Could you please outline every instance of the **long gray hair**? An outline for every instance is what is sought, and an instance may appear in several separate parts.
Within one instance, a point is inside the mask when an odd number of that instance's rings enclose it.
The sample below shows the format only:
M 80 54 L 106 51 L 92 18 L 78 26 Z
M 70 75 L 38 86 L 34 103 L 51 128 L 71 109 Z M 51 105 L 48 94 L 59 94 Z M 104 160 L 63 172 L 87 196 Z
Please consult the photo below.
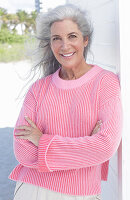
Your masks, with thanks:
M 43 77 L 51 74 L 55 72 L 60 66 L 60 65 L 54 56 L 50 45 L 50 38 L 51 34 L 50 32 L 51 26 L 54 22 L 61 21 L 65 19 L 70 19 L 77 24 L 77 25 L 79 29 L 82 33 L 84 40 L 87 36 L 88 38 L 88 43 L 87 47 L 84 48 L 84 58 L 86 59 L 88 51 L 90 50 L 90 46 L 92 38 L 93 28 L 89 19 L 86 18 L 86 12 L 85 12 L 81 10 L 77 7 L 71 4 L 66 4 L 68 5 L 62 5 L 55 8 L 51 10 L 46 13 L 40 13 L 37 18 L 36 21 L 36 31 L 37 45 L 35 50 L 33 56 L 35 60 L 35 63 L 33 67 L 34 72 L 38 68 L 42 68 L 43 73 Z

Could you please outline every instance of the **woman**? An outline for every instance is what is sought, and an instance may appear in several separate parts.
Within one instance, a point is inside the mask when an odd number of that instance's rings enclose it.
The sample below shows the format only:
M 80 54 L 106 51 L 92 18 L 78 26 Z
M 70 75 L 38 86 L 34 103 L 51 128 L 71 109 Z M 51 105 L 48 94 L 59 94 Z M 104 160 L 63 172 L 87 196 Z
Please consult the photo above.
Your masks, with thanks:
M 101 180 L 107 180 L 109 160 L 116 151 L 119 145 L 121 138 L 121 109 L 119 81 L 116 75 L 95 65 L 88 64 L 85 60 L 91 43 L 92 29 L 85 17 L 84 13 L 76 7 L 72 5 L 66 5 L 58 7 L 44 15 L 42 13 L 37 20 L 37 37 L 39 41 L 39 64 L 44 70 L 45 77 L 38 80 L 31 86 L 25 98 L 14 132 L 14 149 L 15 155 L 20 164 L 11 173 L 10 178 L 17 181 L 15 192 L 14 200 L 20 199 L 29 200 L 49 200 L 53 199 L 60 200 L 76 199 L 93 200 L 100 199 L 101 187 Z

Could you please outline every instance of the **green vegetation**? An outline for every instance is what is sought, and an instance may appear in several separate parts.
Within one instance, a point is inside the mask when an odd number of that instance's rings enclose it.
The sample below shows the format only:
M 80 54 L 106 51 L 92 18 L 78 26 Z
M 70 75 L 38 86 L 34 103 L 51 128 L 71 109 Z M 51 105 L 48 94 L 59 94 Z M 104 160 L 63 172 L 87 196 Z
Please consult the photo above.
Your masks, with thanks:
M 10 44 L 15 43 L 23 43 L 25 41 L 26 35 L 19 35 L 15 33 L 11 33 L 8 29 L 1 29 L 0 34 L 0 42 L 1 44 L 6 43 Z
M 25 56 L 25 52 L 24 43 L 14 43 L 10 45 L 11 44 L 3 43 L 5 44 L 0 44 L 0 62 L 5 62 L 18 61 L 26 59 L 28 59 L 26 55 Z
M 27 59 L 27 57 L 25 55 L 25 51 L 24 44 L 28 36 L 27 37 L 28 33 L 30 35 L 35 33 L 35 20 L 37 15 L 36 11 L 32 11 L 30 14 L 23 10 L 19 10 L 15 13 L 17 14 L 8 14 L 6 9 L 0 7 L 0 62 L 4 62 L 17 61 L 25 59 Z M 19 24 L 21 28 L 21 35 L 16 31 L 18 30 L 17 28 Z

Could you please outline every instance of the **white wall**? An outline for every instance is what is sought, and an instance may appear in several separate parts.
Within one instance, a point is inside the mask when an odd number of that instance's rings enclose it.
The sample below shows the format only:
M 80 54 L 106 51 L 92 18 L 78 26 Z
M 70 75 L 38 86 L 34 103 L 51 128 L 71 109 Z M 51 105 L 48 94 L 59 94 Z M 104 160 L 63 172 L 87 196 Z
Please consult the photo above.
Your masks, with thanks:
M 94 36 L 93 40 L 92 47 L 91 49 L 94 55 L 94 59 L 93 61 L 91 56 L 89 56 L 89 62 L 98 64 L 99 65 L 107 69 L 120 74 L 120 70 L 119 39 L 119 34 L 118 7 L 118 0 L 79 0 L 69 0 L 66 2 L 78 5 L 79 7 L 88 11 L 93 23 L 94 29 Z M 109 173 L 108 181 L 102 183 L 102 200 L 121 200 L 121 180 L 121 153 L 119 154 L 116 153 L 110 162 Z M 120 181 L 119 183 L 119 179 L 120 177 Z M 120 160 L 120 162 L 117 161 Z M 121 151 L 121 146 L 120 149 Z
M 121 83 L 122 93 L 123 111 L 123 115 L 124 113 L 123 120 L 123 133 L 122 144 L 123 148 L 122 153 L 122 174 L 123 172 L 122 180 L 123 196 L 123 200 L 129 200 L 130 198 L 130 21 L 129 23 L 130 17 L 130 3 L 128 0 L 124 1 L 125 0 L 119 0 L 119 4 L 120 28 L 120 45 L 121 53 L 120 51 L 121 59 Z
M 98 64 L 114 71 L 118 69 L 119 67 L 119 41 L 118 12 L 118 1 L 116 0 L 79 0 L 68 0 L 68 2 L 77 5 L 83 9 L 83 10 L 87 10 L 90 17 L 92 21 L 94 28 L 94 36 L 91 50 L 94 54 L 94 62 L 98 63 Z

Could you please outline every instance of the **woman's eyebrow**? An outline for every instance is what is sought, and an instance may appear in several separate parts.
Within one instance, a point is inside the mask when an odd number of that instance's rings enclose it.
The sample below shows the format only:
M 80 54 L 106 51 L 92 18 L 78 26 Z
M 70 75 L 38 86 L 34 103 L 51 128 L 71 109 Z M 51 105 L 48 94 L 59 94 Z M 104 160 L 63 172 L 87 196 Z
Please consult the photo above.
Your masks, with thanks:
M 76 32 L 72 32 L 67 35 L 75 34 L 78 35 L 78 33 Z
M 66 35 L 69 35 L 74 34 L 78 35 L 78 33 L 76 32 L 71 32 Z M 56 34 L 54 35 L 50 36 L 52 37 L 62 37 L 60 35 Z
M 50 37 L 60 37 L 60 35 L 53 35 Z

